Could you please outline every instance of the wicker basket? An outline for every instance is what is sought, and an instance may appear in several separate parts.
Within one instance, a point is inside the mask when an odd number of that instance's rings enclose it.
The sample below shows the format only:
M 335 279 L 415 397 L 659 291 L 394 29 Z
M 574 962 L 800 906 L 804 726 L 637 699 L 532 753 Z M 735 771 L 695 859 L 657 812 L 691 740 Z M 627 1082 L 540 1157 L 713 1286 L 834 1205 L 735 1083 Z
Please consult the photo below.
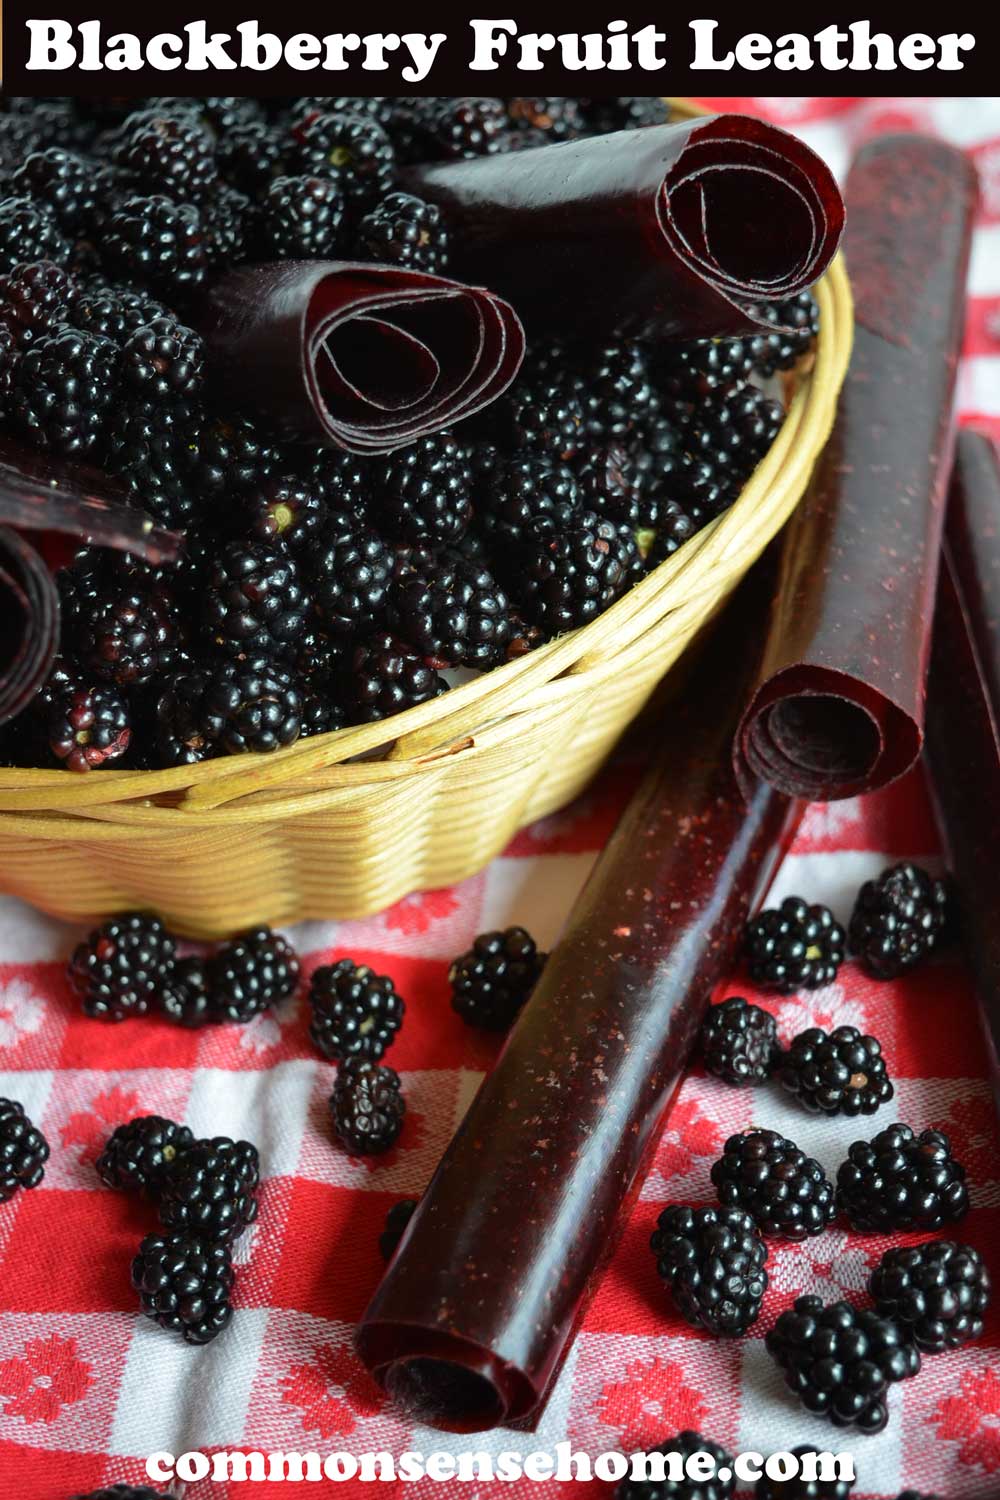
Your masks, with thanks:
M 676 659 L 785 522 L 801 496 L 829 431 L 852 343 L 851 291 L 839 256 L 817 288 L 822 320 L 815 362 L 795 383 L 785 422 L 772 448 L 735 504 L 592 624 L 385 722 L 314 737 L 270 756 L 237 757 L 171 770 L 70 775 L 61 770 L 0 770 L 0 887 L 54 914 L 81 922 L 135 907 L 156 910 L 181 934 L 215 938 L 254 922 L 285 923 L 306 918 L 351 918 L 377 912 L 411 891 L 454 883 L 484 866 L 521 826 L 567 802 L 584 786 Z M 673 101 L 676 113 L 698 113 L 686 101 Z

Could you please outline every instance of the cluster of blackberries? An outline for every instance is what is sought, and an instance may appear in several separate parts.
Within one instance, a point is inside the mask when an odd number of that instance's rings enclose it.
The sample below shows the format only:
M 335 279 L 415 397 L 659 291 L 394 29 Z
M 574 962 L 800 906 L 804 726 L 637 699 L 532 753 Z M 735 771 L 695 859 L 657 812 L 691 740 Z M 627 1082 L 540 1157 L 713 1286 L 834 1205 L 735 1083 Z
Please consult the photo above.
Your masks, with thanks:
M 116 1022 L 155 1011 L 174 1023 L 191 1029 L 218 1022 L 244 1023 L 293 994 L 299 982 L 300 960 L 287 940 L 267 927 L 253 928 L 217 948 L 209 957 L 177 957 L 177 941 L 158 918 L 134 911 L 109 920 L 90 933 L 75 949 L 68 964 L 68 978 L 89 1017 Z
M 140 1194 L 156 1203 L 161 1229 L 143 1238 L 131 1268 L 132 1285 L 139 1294 L 143 1312 L 162 1327 L 179 1332 L 188 1343 L 207 1344 L 226 1327 L 232 1316 L 231 1294 L 233 1283 L 232 1244 L 256 1219 L 258 1210 L 259 1156 L 252 1143 L 225 1138 L 195 1139 L 190 1129 L 160 1116 L 141 1116 L 115 1128 L 96 1164 L 100 1179 L 111 1188 Z
M 387 718 L 442 693 L 448 669 L 487 670 L 597 616 L 733 501 L 778 431 L 783 410 L 754 383 L 805 355 L 816 333 L 816 304 L 808 294 L 759 313 L 776 328 L 756 338 L 667 347 L 620 339 L 598 347 L 535 347 L 512 390 L 480 417 L 374 460 L 287 440 L 228 407 L 206 378 L 205 347 L 192 323 L 196 294 L 217 273 L 244 260 L 347 256 L 441 272 L 448 266 L 448 229 L 440 209 L 399 190 L 398 164 L 523 148 L 665 119 L 665 106 L 653 99 L 334 98 L 264 101 L 236 98 L 123 100 L 99 116 L 88 101 L 7 100 L 0 116 L 0 427 L 33 446 L 101 466 L 158 522 L 185 534 L 181 564 L 163 568 L 86 549 L 61 571 L 63 638 L 48 685 L 0 743 L 0 763 L 88 769 L 168 769 L 245 751 L 272 752 L 305 737 Z
M 405 1005 L 390 977 L 376 974 L 370 967 L 346 958 L 314 969 L 308 990 L 311 1011 L 310 1036 L 323 1056 L 339 1065 L 329 1104 L 335 1134 L 345 1150 L 354 1156 L 382 1154 L 394 1145 L 402 1129 L 406 1110 L 399 1075 L 380 1060 L 402 1026 Z

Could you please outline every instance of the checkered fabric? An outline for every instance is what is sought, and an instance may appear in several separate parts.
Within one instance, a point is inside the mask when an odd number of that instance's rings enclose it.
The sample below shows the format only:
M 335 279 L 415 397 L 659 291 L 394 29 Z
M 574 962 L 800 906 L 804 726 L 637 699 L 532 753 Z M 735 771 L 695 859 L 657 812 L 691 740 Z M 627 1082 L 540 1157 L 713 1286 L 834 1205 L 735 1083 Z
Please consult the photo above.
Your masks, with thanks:
M 419 1195 L 497 1049 L 465 1027 L 448 1006 L 447 963 L 480 930 L 521 921 L 550 946 L 635 780 L 635 765 L 614 764 L 579 803 L 523 833 L 489 869 L 458 887 L 414 896 L 369 921 L 304 924 L 290 933 L 309 968 L 347 954 L 393 976 L 408 1005 L 406 1023 L 391 1052 L 409 1103 L 405 1128 L 396 1149 L 370 1162 L 350 1160 L 333 1145 L 326 1108 L 334 1072 L 309 1046 L 303 997 L 247 1025 L 187 1034 L 153 1018 L 112 1027 L 84 1019 L 64 980 L 64 960 L 77 934 L 11 900 L 0 899 L 0 1094 L 19 1099 L 53 1147 L 43 1185 L 0 1207 L 0 1495 L 55 1500 L 120 1480 L 141 1483 L 148 1452 L 232 1449 L 331 1451 L 548 1448 L 565 1437 L 587 1453 L 652 1446 L 690 1426 L 730 1448 L 767 1452 L 805 1442 L 856 1453 L 859 1497 L 892 1497 L 911 1487 L 952 1500 L 995 1500 L 1000 1493 L 1000 1320 L 973 1349 L 926 1359 L 923 1373 L 891 1394 L 892 1421 L 880 1437 L 843 1437 L 796 1408 L 764 1350 L 762 1334 L 798 1293 L 857 1297 L 887 1241 L 833 1228 L 806 1246 L 772 1246 L 766 1311 L 749 1339 L 720 1343 L 683 1326 L 658 1283 L 647 1244 L 659 1208 L 668 1201 L 710 1201 L 709 1168 L 728 1134 L 753 1122 L 783 1131 L 834 1172 L 851 1141 L 895 1119 L 947 1129 L 971 1178 L 973 1208 L 960 1234 L 1000 1264 L 1000 1145 L 970 981 L 958 956 L 945 955 L 905 981 L 878 985 L 849 962 L 829 989 L 768 1004 L 786 1039 L 805 1026 L 853 1023 L 881 1038 L 898 1095 L 874 1122 L 814 1121 L 773 1087 L 742 1093 L 694 1071 L 682 1090 L 638 1204 L 534 1434 L 497 1430 L 466 1441 L 416 1427 L 389 1406 L 352 1354 L 352 1330 L 382 1270 L 376 1242 L 386 1211 L 401 1195 Z M 259 1223 L 238 1242 L 237 1311 L 231 1326 L 213 1345 L 195 1350 L 140 1317 L 129 1284 L 129 1260 L 153 1221 L 148 1208 L 100 1186 L 93 1162 L 114 1125 L 146 1111 L 187 1122 L 198 1134 L 244 1136 L 259 1145 L 263 1169 Z M 841 170 L 858 144 L 877 130 L 916 126 L 965 145 L 981 167 L 984 187 L 961 396 L 962 413 L 1000 429 L 1000 99 L 711 100 L 717 106 L 755 109 L 800 131 Z M 937 867 L 937 840 L 921 773 L 868 799 L 811 808 L 773 895 L 797 892 L 827 903 L 845 920 L 858 884 L 901 856 Z M 189 1500 L 288 1493 L 287 1486 L 196 1483 L 175 1490 Z M 609 1495 L 609 1485 L 505 1484 L 511 1498 Z M 378 1485 L 384 1495 L 484 1495 L 486 1485 Z M 359 1497 L 377 1490 L 355 1482 L 314 1488 Z M 748 992 L 738 973 L 729 990 Z

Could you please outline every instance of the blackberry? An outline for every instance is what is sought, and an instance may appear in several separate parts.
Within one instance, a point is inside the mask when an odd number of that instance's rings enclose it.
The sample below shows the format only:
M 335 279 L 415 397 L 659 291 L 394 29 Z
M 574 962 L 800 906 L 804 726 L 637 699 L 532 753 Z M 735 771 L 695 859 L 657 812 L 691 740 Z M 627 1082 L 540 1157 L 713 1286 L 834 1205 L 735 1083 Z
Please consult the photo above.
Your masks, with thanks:
M 448 544 L 457 541 L 465 531 L 471 515 L 471 471 L 469 450 L 451 431 L 443 430 L 422 438 L 388 456 L 376 468 L 373 478 L 373 490 L 378 502 L 378 516 L 390 540 L 406 543 Z
M 162 1187 L 166 1174 L 177 1157 L 193 1144 L 192 1130 L 162 1117 L 151 1115 L 138 1117 L 115 1128 L 96 1163 L 97 1173 L 106 1186 L 117 1190 L 139 1191 L 155 1197 Z
M 869 1310 L 858 1310 L 843 1300 L 826 1307 L 818 1296 L 801 1296 L 790 1309 L 781 1314 L 765 1339 L 766 1347 L 784 1373 L 786 1385 L 814 1415 L 830 1419 L 836 1427 L 855 1426 L 865 1434 L 881 1432 L 888 1423 L 887 1395 L 890 1384 L 915 1376 L 920 1371 L 920 1354 L 908 1342 L 897 1324 Z
M 8 326 L 21 347 L 25 347 L 38 337 L 54 333 L 70 321 L 70 307 L 76 283 L 71 273 L 51 262 L 41 261 L 17 266 L 0 281 L 0 320 Z
M 550 638 L 596 619 L 629 588 L 641 563 L 636 542 L 630 531 L 593 512 L 585 511 L 576 514 L 565 528 L 553 534 L 527 539 L 519 550 L 518 567 L 520 574 L 518 601 L 527 616 Z
M 309 999 L 312 1013 L 310 1036 L 324 1057 L 339 1060 L 354 1056 L 378 1060 L 391 1044 L 402 1023 L 405 1006 L 390 977 L 377 974 L 369 967 L 346 958 L 315 969 L 310 982 Z
M 408 193 L 397 192 L 389 194 L 361 219 L 356 233 L 355 248 L 361 258 L 439 274 L 446 269 L 448 262 L 448 236 L 440 208 Z
M 203 199 L 218 181 L 212 138 L 193 114 L 177 112 L 162 113 L 150 109 L 131 114 L 119 130 L 112 152 L 112 160 L 134 178 L 142 191 L 157 194 L 161 193 L 179 202 Z
M 858 894 L 849 926 L 850 949 L 860 956 L 867 972 L 877 979 L 893 979 L 918 964 L 944 940 L 949 922 L 949 894 L 945 883 L 932 877 L 920 867 L 906 863 L 885 869 L 877 879 L 864 882 Z
M 159 997 L 160 1012 L 170 1021 L 187 1029 L 197 1029 L 215 1019 L 208 983 L 207 967 L 204 960 L 194 955 L 178 961 L 172 974 L 161 991 Z
M 945 1133 L 928 1128 L 917 1135 L 909 1126 L 897 1123 L 876 1134 L 870 1142 L 855 1141 L 837 1174 L 837 1206 L 856 1229 L 877 1232 L 910 1229 L 935 1230 L 964 1216 L 969 1206 L 964 1167 L 952 1157 L 950 1141 Z
M 360 520 L 367 519 L 371 484 L 371 461 L 343 451 L 322 447 L 317 449 L 299 448 L 295 471 L 298 477 L 323 499 L 331 510 L 348 513 Z
M 373 120 L 385 128 L 389 123 L 398 104 L 403 101 L 394 96 L 320 96 L 314 98 L 304 97 L 295 101 L 292 106 L 296 116 L 306 116 L 325 113 L 339 116 L 344 115 Z
M 575 138 L 586 133 L 586 121 L 579 99 L 567 97 L 512 97 L 505 100 L 509 119 L 518 132 L 528 131 L 541 133 L 543 143 Z
M 305 626 L 307 602 L 294 561 L 283 547 L 253 542 L 231 542 L 221 549 L 206 576 L 202 615 L 204 637 L 212 646 L 234 659 L 265 657 L 272 660 L 289 659 Z
M 751 1216 L 739 1209 L 694 1208 L 677 1205 L 663 1209 L 649 1244 L 657 1260 L 657 1270 L 686 1321 L 718 1336 L 744 1335 L 758 1319 L 769 1278 L 764 1268 L 768 1251 Z
M 695 521 L 676 501 L 665 499 L 657 502 L 651 541 L 647 555 L 647 564 L 653 568 L 674 554 L 699 528 Z
M 791 369 L 812 346 L 819 331 L 819 308 L 811 292 L 806 291 L 778 303 L 747 304 L 747 312 L 774 325 L 774 333 L 758 335 L 751 340 L 753 368 L 764 377 L 771 377 L 776 371 Z
M 86 683 L 69 672 L 42 691 L 36 702 L 44 742 L 53 759 L 70 771 L 82 773 L 119 760 L 128 750 L 132 736 L 129 707 L 122 695 L 111 686 Z
M 102 681 L 125 687 L 144 684 L 175 665 L 179 640 L 179 624 L 175 602 L 163 574 L 126 554 L 84 550 L 70 567 L 61 570 L 58 578 L 63 609 L 63 638 L 67 650 L 72 650 L 81 666 Z
M 293 994 L 298 985 L 301 971 L 298 957 L 286 939 L 266 926 L 260 926 L 249 930 L 223 946 L 209 961 L 207 968 L 212 1005 L 220 1018 L 237 1023 L 245 1023 L 268 1007 L 275 1006 Z
M 176 943 L 159 919 L 136 911 L 112 919 L 95 929 L 75 949 L 69 962 L 68 977 L 72 988 L 82 998 L 84 1012 L 90 1017 L 117 1021 L 146 1014 L 171 974 L 176 956 Z
M 972 1247 L 948 1241 L 933 1241 L 915 1246 L 897 1246 L 886 1251 L 869 1280 L 869 1291 L 879 1314 L 892 1319 L 906 1329 L 919 1349 L 928 1354 L 956 1349 L 982 1336 L 984 1315 L 991 1301 L 991 1278 L 980 1254 Z
M 185 1341 L 197 1345 L 209 1343 L 228 1325 L 232 1314 L 230 1298 L 233 1281 L 231 1254 L 226 1244 L 206 1242 L 188 1234 L 149 1235 L 141 1243 L 131 1269 L 132 1285 L 139 1293 L 143 1312 L 163 1328 L 181 1333 Z
M 12 400 L 13 417 L 18 426 L 36 445 L 70 456 L 90 453 L 103 434 L 108 410 L 114 398 L 120 352 L 112 341 L 67 327 L 33 341 L 23 354 L 17 372 Z
M 652 1451 L 677 1456 L 681 1475 L 690 1457 L 704 1452 L 713 1458 L 713 1478 L 693 1479 L 685 1476 L 674 1479 L 668 1477 L 663 1480 L 639 1479 L 628 1477 L 620 1482 L 615 1492 L 616 1500 L 728 1500 L 733 1494 L 736 1482 L 733 1472 L 733 1459 L 722 1447 L 695 1431 L 684 1430 Z M 718 1476 L 721 1469 L 728 1469 L 729 1478 L 724 1480 Z
M 229 1244 L 256 1220 L 258 1209 L 256 1192 L 259 1182 L 259 1159 L 257 1149 L 249 1142 L 218 1137 L 188 1144 L 171 1162 L 160 1184 L 159 1214 L 164 1226 L 170 1233 L 192 1235 L 207 1244 Z
M 668 123 L 670 111 L 669 106 L 662 98 L 653 96 L 614 97 L 589 98 L 580 100 L 589 133 L 602 134 L 620 130 L 639 128 Z
M 0 200 L 0 274 L 5 274 L 20 264 L 48 260 L 58 265 L 66 265 L 70 257 L 70 244 L 58 227 L 55 217 L 45 204 L 25 196 L 8 196 Z
M 743 385 L 754 369 L 754 354 L 751 340 L 710 338 L 683 343 L 666 345 L 656 353 L 655 375 L 657 387 L 676 404 L 701 402 L 718 391 Z
M 450 158 L 468 158 L 495 153 L 504 149 L 509 128 L 507 113 L 501 100 L 493 97 L 449 97 L 440 101 L 434 111 L 428 128 L 437 154 Z
M 871 1114 L 894 1096 L 894 1088 L 887 1074 L 880 1043 L 873 1036 L 863 1035 L 854 1026 L 841 1026 L 829 1033 L 812 1027 L 794 1038 L 782 1061 L 779 1077 L 782 1086 L 802 1103 L 808 1111 L 829 1116 Z
M 377 627 L 384 620 L 393 568 L 392 553 L 379 534 L 370 527 L 360 525 L 350 512 L 337 510 L 328 515 L 302 555 L 302 564 L 319 619 L 332 640 L 346 642 Z
M 312 544 L 327 515 L 326 503 L 310 484 L 291 474 L 274 473 L 239 495 L 236 520 L 238 532 L 270 544 L 278 540 L 295 549 Z
M 193 397 L 202 384 L 204 360 L 204 342 L 199 334 L 170 317 L 162 317 L 144 325 L 130 335 L 122 347 L 121 366 L 123 378 L 141 397 L 161 402 Z
M 413 648 L 388 634 L 378 634 L 359 643 L 354 650 L 347 683 L 348 698 L 354 722 L 362 723 L 382 720 L 433 698 L 446 690 L 447 684 Z
M 49 1156 L 49 1147 L 42 1134 L 32 1123 L 18 1101 L 0 1098 L 0 1203 L 9 1201 L 19 1189 L 32 1189 L 40 1183 L 44 1175 L 44 1166 Z
M 690 456 L 709 465 L 723 486 L 733 499 L 769 449 L 784 419 L 783 408 L 751 384 L 737 387 L 721 389 L 696 406 L 683 434 L 683 445 Z
M 393 143 L 397 161 L 402 164 L 420 163 L 442 154 L 435 142 L 433 135 L 437 113 L 445 100 L 438 96 L 397 96 L 389 99 L 386 117 L 382 121 Z
M 189 204 L 177 204 L 162 195 L 131 195 L 118 201 L 109 215 L 103 229 L 100 251 L 103 262 L 126 281 L 149 287 L 167 297 L 186 298 L 197 291 L 204 279 L 207 263 L 202 224 L 196 206 Z
M 400 1091 L 400 1078 L 394 1070 L 367 1058 L 352 1057 L 343 1062 L 338 1072 L 330 1100 L 330 1106 L 335 1132 L 341 1144 L 350 1155 L 374 1155 L 383 1153 L 393 1146 L 402 1129 L 405 1112 L 405 1102 Z
M 468 1024 L 494 1031 L 507 1031 L 532 992 L 541 974 L 547 955 L 538 951 L 535 941 L 524 928 L 515 926 L 502 931 L 487 932 L 477 936 L 471 949 L 454 959 L 449 969 L 449 981 L 452 991 L 452 1007 Z
M 712 1165 L 711 1178 L 721 1204 L 729 1209 L 739 1208 L 750 1214 L 763 1234 L 797 1242 L 819 1234 L 831 1223 L 836 1211 L 834 1189 L 819 1162 L 807 1156 L 791 1141 L 767 1129 L 752 1128 L 727 1139 L 721 1157 Z
M 256 220 L 256 233 L 258 248 L 262 256 L 269 259 L 296 259 L 329 258 L 335 255 L 344 211 L 343 201 L 337 184 L 322 176 L 286 176 L 275 178 L 261 200 L 259 213 Z
M 147 294 L 132 288 L 95 283 L 80 290 L 71 302 L 67 321 L 83 331 L 109 338 L 119 345 L 125 344 L 130 337 L 146 325 L 158 319 L 170 316 L 164 306 Z
M 731 997 L 710 1007 L 701 1026 L 701 1048 L 706 1071 L 734 1086 L 764 1082 L 772 1074 L 780 1056 L 776 1022 L 772 1015 L 740 997 Z
M 647 347 L 638 341 L 621 339 L 589 351 L 579 367 L 586 389 L 585 409 L 587 431 L 597 443 L 628 438 L 656 413 L 659 403 L 652 383 Z
M 171 1500 L 171 1497 L 159 1491 L 155 1491 L 146 1486 L 135 1487 L 125 1483 L 116 1483 L 84 1495 L 79 1493 L 70 1500 Z
M 303 717 L 301 734 L 302 738 L 333 732 L 345 727 L 349 721 L 348 710 L 343 698 L 343 689 L 338 673 L 329 672 L 316 674 L 303 684 Z
M 162 524 L 175 529 L 187 529 L 199 514 L 202 498 L 192 478 L 192 435 L 197 422 L 196 408 L 187 402 L 137 398 L 120 403 L 110 414 L 105 439 L 105 454 L 107 467 L 123 479 L 136 501 Z
M 579 488 L 575 474 L 568 466 L 528 450 L 516 450 L 498 461 L 481 482 L 474 485 L 477 523 L 487 537 L 495 538 L 500 548 L 504 549 L 527 538 L 562 531 L 570 522 L 579 505 Z
M 266 122 L 251 120 L 233 126 L 220 137 L 217 146 L 217 167 L 222 177 L 240 191 L 255 197 L 265 192 L 269 184 L 284 172 L 287 162 L 287 143 Z
M 0 117 L 0 168 L 4 181 L 23 162 L 26 156 L 42 148 L 45 143 L 29 117 L 23 114 L 3 113 Z
M 564 463 L 573 460 L 585 444 L 587 418 L 587 392 L 582 380 L 561 368 L 523 375 L 506 398 L 496 404 L 496 420 L 505 418 L 509 427 L 510 446 L 530 449 L 548 456 L 552 461 Z
M 211 196 L 200 207 L 206 257 L 210 268 L 224 270 L 245 260 L 253 226 L 253 211 L 249 198 L 221 183 Z
M 795 1478 L 783 1481 L 762 1476 L 757 1485 L 755 1492 L 756 1500 L 848 1500 L 854 1481 L 845 1479 L 808 1479 L 800 1475 Z M 791 1450 L 794 1456 L 801 1459 L 816 1454 L 817 1450 L 804 1445 Z
M 816 989 L 833 982 L 845 955 L 845 933 L 827 907 L 818 904 L 810 905 L 801 898 L 789 895 L 782 902 L 780 908 L 767 909 L 747 923 L 745 942 L 750 977 L 757 984 L 783 994 L 789 994 L 800 989 Z
M 383 1259 L 388 1262 L 396 1252 L 411 1218 L 418 1205 L 418 1200 L 406 1198 L 400 1200 L 391 1207 L 386 1216 L 384 1228 L 379 1238 L 379 1248 Z
M 348 114 L 320 113 L 311 115 L 292 129 L 296 144 L 292 147 L 293 165 L 303 174 L 333 180 L 348 211 L 355 215 L 364 213 L 392 191 L 395 169 L 394 151 L 388 134 L 374 119 Z
M 448 549 L 436 555 L 430 554 L 404 574 L 393 590 L 391 601 L 391 623 L 435 668 L 464 666 L 487 670 L 503 661 L 511 633 L 508 598 L 485 566 Z
M 274 445 L 251 420 L 245 417 L 212 413 L 205 417 L 192 441 L 191 462 L 192 481 L 200 492 L 209 495 L 232 495 L 263 483 L 275 469 L 278 459 Z

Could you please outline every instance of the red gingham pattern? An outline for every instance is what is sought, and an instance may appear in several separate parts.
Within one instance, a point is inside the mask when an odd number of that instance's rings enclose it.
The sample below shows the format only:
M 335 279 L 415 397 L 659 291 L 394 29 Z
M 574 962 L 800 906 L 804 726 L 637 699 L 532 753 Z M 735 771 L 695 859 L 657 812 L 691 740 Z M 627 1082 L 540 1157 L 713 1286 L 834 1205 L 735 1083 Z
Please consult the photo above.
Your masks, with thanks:
M 368 921 L 306 924 L 291 933 L 308 968 L 346 953 L 392 975 L 408 1003 L 407 1020 L 388 1060 L 401 1072 L 410 1110 L 399 1146 L 375 1162 L 352 1162 L 333 1146 L 326 1107 L 334 1073 L 309 1047 L 303 996 L 247 1026 L 187 1034 L 154 1019 L 111 1028 L 81 1017 L 62 970 L 76 932 L 0 898 L 0 1094 L 20 1099 L 53 1146 L 44 1184 L 0 1207 L 0 1493 L 55 1500 L 121 1479 L 140 1483 L 151 1450 L 278 1449 L 332 1451 L 547 1448 L 566 1437 L 586 1453 L 656 1444 L 688 1425 L 729 1447 L 766 1452 L 803 1442 L 855 1452 L 860 1497 L 893 1497 L 909 1486 L 953 1500 L 995 1500 L 1000 1488 L 1000 1325 L 995 1315 L 975 1349 L 925 1360 L 923 1374 L 893 1392 L 891 1425 L 877 1438 L 846 1437 L 806 1416 L 785 1394 L 761 1340 L 777 1313 L 802 1291 L 857 1297 L 886 1241 L 834 1228 L 805 1247 L 774 1246 L 766 1310 L 751 1339 L 721 1344 L 686 1328 L 661 1292 L 646 1242 L 662 1203 L 710 1199 L 709 1168 L 727 1134 L 754 1121 L 787 1132 L 833 1172 L 851 1140 L 897 1118 L 947 1129 L 971 1175 L 973 1208 L 960 1233 L 994 1260 L 1000 1219 L 1000 1146 L 969 977 L 957 956 L 945 955 L 906 981 L 879 986 L 848 962 L 828 990 L 770 1004 L 786 1037 L 807 1025 L 857 1024 L 882 1038 L 898 1097 L 874 1122 L 816 1122 L 771 1088 L 744 1094 L 695 1072 L 685 1084 L 630 1222 L 534 1434 L 499 1431 L 459 1440 L 416 1427 L 391 1409 L 352 1354 L 352 1330 L 381 1272 L 376 1240 L 389 1205 L 422 1189 L 498 1046 L 464 1027 L 448 1006 L 447 961 L 482 929 L 521 921 L 550 945 L 634 781 L 634 766 L 614 765 L 578 804 L 522 833 L 488 870 L 457 888 L 414 896 Z M 99 1186 L 93 1160 L 114 1124 L 141 1112 L 166 1113 L 203 1134 L 243 1135 L 259 1145 L 264 1169 L 259 1222 L 238 1244 L 237 1312 L 229 1331 L 207 1349 L 191 1349 L 138 1316 L 128 1280 L 131 1255 L 153 1221 L 147 1208 Z M 979 165 L 984 185 L 961 394 L 962 412 L 1000 431 L 1000 99 L 791 99 L 712 100 L 713 106 L 752 109 L 802 132 L 841 172 L 855 147 L 877 130 L 915 126 L 963 144 Z M 858 884 L 894 859 L 912 856 L 936 867 L 938 846 L 923 778 L 917 773 L 878 796 L 811 809 L 774 889 L 829 902 L 844 920 Z M 187 1500 L 281 1493 L 275 1485 L 178 1485 Z M 566 1486 L 520 1483 L 502 1487 L 513 1500 L 553 1500 Z M 379 1485 L 378 1494 L 437 1496 L 477 1486 Z M 575 1495 L 609 1495 L 609 1485 L 574 1485 Z M 362 1497 L 374 1488 L 345 1482 L 336 1493 Z

